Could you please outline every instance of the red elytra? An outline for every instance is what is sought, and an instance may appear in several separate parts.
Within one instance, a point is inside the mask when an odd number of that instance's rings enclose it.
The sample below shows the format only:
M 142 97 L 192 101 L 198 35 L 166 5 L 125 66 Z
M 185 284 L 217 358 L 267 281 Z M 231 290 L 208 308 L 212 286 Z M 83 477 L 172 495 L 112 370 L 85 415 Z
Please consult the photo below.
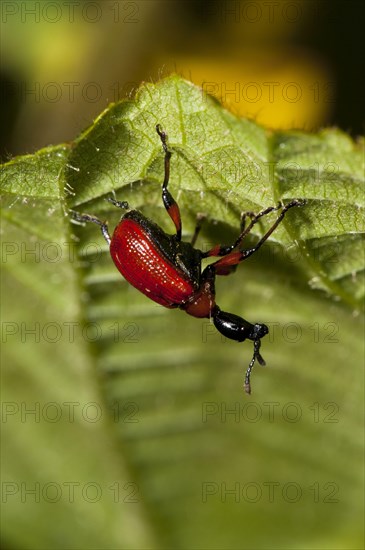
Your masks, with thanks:
M 168 308 L 180 308 L 190 315 L 200 318 L 211 318 L 218 331 L 228 338 L 241 342 L 247 339 L 254 341 L 254 353 L 246 372 L 244 386 L 246 392 L 251 393 L 250 374 L 256 360 L 263 366 L 265 363 L 260 353 L 261 340 L 268 332 L 268 328 L 265 324 L 257 323 L 253 324 L 234 314 L 222 311 L 215 302 L 215 277 L 232 274 L 238 264 L 256 252 L 270 236 L 283 219 L 287 211 L 293 207 L 302 206 L 304 201 L 294 199 L 284 206 L 283 204 L 263 210 L 256 215 L 251 212 L 243 215 L 240 234 L 233 244 L 226 246 L 218 244 L 205 253 L 194 247 L 201 227 L 201 218 L 199 218 L 191 243 L 182 241 L 181 236 L 182 230 L 180 213 L 178 205 L 167 189 L 169 179 L 171 151 L 167 148 L 167 134 L 157 125 L 156 130 L 160 137 L 165 155 L 164 159 L 165 173 L 162 189 L 162 198 L 164 206 L 175 226 L 175 233 L 171 235 L 164 232 L 160 227 L 137 210 L 130 210 L 122 218 L 110 238 L 107 223 L 87 214 L 73 213 L 73 220 L 98 224 L 104 237 L 110 246 L 110 254 L 116 266 L 125 279 L 138 290 L 158 304 Z M 260 218 L 280 208 L 281 212 L 274 223 L 254 247 L 244 250 L 240 248 L 242 242 Z M 107 200 L 118 207 L 129 210 L 127 202 L 108 198 Z M 202 259 L 216 256 L 220 258 L 202 270 Z M 248 216 L 250 221 L 245 228 L 245 220 Z
M 168 308 L 176 308 L 188 299 L 195 291 L 194 285 L 182 271 L 177 269 L 173 262 L 163 256 L 151 234 L 141 223 L 141 215 L 137 216 L 137 219 L 133 219 L 133 214 L 139 214 L 135 210 L 125 216 L 115 228 L 110 245 L 110 254 L 116 266 L 125 279 L 142 293 L 159 304 Z M 149 221 L 144 217 L 145 222 Z

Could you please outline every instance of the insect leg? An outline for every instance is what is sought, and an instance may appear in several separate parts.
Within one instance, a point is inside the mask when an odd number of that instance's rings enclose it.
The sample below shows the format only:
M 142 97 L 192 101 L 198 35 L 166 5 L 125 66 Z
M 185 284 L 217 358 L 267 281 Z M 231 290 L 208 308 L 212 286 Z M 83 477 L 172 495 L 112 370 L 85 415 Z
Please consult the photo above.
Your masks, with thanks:
M 182 229 L 181 224 L 181 217 L 179 207 L 177 203 L 170 193 L 167 188 L 169 182 L 170 170 L 170 161 L 172 153 L 168 148 L 167 143 L 167 134 L 164 132 L 159 124 L 157 124 L 156 129 L 161 141 L 165 155 L 164 164 L 164 179 L 162 187 L 162 199 L 166 210 L 173 222 L 175 226 L 176 230 L 176 238 L 179 242 L 181 239 L 181 233 Z
M 89 222 L 94 223 L 100 226 L 102 234 L 107 243 L 110 245 L 111 239 L 110 235 L 109 234 L 107 222 L 103 222 L 94 216 L 93 216 L 86 214 L 80 214 L 74 211 L 71 211 L 71 214 L 72 220 L 78 222 L 82 223 Z
M 236 248 L 240 245 L 243 240 L 251 231 L 254 226 L 261 218 L 274 211 L 276 211 L 282 208 L 282 210 L 276 221 L 265 236 L 264 236 L 260 245 L 268 238 L 280 223 L 289 209 L 293 207 L 304 205 L 304 201 L 298 199 L 294 199 L 286 205 L 280 204 L 275 207 L 270 207 L 263 210 L 256 215 L 251 212 L 244 213 L 241 220 L 241 233 L 233 244 L 226 246 L 218 244 L 210 250 L 204 253 L 204 257 L 217 256 L 227 256 Z M 245 220 L 248 215 L 251 219 L 250 223 L 245 228 Z
M 247 228 L 246 227 L 232 247 L 226 247 L 227 251 L 223 251 L 223 246 L 221 250 L 225 254 L 217 254 L 219 251 L 217 246 L 215 251 L 215 255 L 222 255 L 224 257 L 213 264 L 215 266 L 217 275 L 226 275 L 240 262 L 246 259 L 257 251 L 272 234 L 284 218 L 286 213 L 290 208 L 298 206 L 303 206 L 304 202 L 298 199 L 295 199 L 283 207 L 281 213 L 273 224 L 269 229 L 253 248 L 246 250 L 232 250 L 239 245 L 242 238 L 250 232 L 253 226 L 257 221 L 261 217 L 270 211 L 276 210 L 280 207 L 272 207 L 263 211 L 256 216 L 251 221 Z
M 197 239 L 202 227 L 204 221 L 206 217 L 204 214 L 198 213 L 196 217 L 196 225 L 194 233 L 192 237 L 190 245 L 191 244 L 194 248 Z

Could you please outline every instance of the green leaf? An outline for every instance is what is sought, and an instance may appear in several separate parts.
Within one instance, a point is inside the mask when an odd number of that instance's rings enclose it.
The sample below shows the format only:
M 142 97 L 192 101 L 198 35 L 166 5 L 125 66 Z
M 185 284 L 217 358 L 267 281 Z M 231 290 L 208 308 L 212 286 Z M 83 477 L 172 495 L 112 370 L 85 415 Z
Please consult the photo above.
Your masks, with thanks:
M 144 85 L 133 100 L 110 106 L 72 145 L 52 147 L 3 165 L 1 175 L 2 203 L 3 406 L 4 464 L 3 472 L 4 540 L 8 548 L 268 548 L 361 548 L 363 436 L 363 369 L 363 319 L 358 312 L 363 299 L 364 172 L 362 147 L 337 130 L 325 130 L 316 136 L 298 132 L 270 133 L 253 122 L 234 117 L 193 85 L 174 76 L 152 85 Z M 169 233 L 174 230 L 160 200 L 164 153 L 154 128 L 157 122 L 167 131 L 172 152 L 170 190 L 181 206 L 184 238 L 190 239 L 198 211 L 208 215 L 198 246 L 205 249 L 217 242 L 230 243 L 237 235 L 240 213 L 303 197 L 307 205 L 291 210 L 265 247 L 230 276 L 217 281 L 217 302 L 226 310 L 269 325 L 270 332 L 261 345 L 269 368 L 253 370 L 253 395 L 249 399 L 242 390 L 243 374 L 252 354 L 251 344 L 222 341 L 209 322 L 159 307 L 125 283 L 113 265 L 97 226 L 78 227 L 68 223 L 68 208 L 97 215 L 114 226 L 122 213 L 103 200 L 112 193 L 155 220 Z M 258 239 L 274 219 L 274 215 L 256 226 L 248 245 Z
M 62 174 L 67 158 L 68 148 L 61 146 L 13 161 L 4 168 L 2 177 L 3 201 L 2 267 L 2 343 L 3 347 L 2 398 L 3 458 L 2 501 L 4 508 L 3 536 L 8 548 L 60 548 L 83 547 L 94 548 L 119 547 L 138 548 L 151 544 L 152 537 L 142 503 L 129 504 L 122 499 L 132 490 L 130 469 L 116 445 L 111 419 L 99 386 L 87 340 L 91 338 L 82 326 L 81 293 L 76 270 L 76 262 L 67 220 L 64 215 L 64 181 Z

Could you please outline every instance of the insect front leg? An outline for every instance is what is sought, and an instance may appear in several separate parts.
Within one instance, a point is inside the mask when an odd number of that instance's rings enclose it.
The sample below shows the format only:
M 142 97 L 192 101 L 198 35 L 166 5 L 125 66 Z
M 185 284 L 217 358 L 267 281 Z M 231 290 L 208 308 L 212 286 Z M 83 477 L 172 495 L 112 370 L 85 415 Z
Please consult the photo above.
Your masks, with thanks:
M 293 207 L 302 206 L 306 203 L 300 199 L 295 199 L 285 205 L 281 204 L 275 207 L 270 207 L 260 212 L 256 215 L 251 212 L 244 213 L 241 218 L 241 233 L 233 244 L 226 246 L 218 244 L 208 251 L 204 253 L 204 257 L 217 256 L 227 256 L 233 253 L 234 249 L 240 245 L 245 237 L 249 234 L 256 223 L 263 217 L 274 211 L 283 209 L 277 219 L 268 231 L 262 238 L 256 246 L 250 253 L 250 255 L 258 249 L 268 238 L 282 221 L 287 211 Z M 246 226 L 246 216 L 251 219 L 250 223 Z M 224 260 L 216 262 L 220 265 L 224 266 Z M 247 254 L 244 258 L 242 257 L 237 263 L 248 257 Z M 227 265 L 232 265 L 231 261 L 228 260 Z

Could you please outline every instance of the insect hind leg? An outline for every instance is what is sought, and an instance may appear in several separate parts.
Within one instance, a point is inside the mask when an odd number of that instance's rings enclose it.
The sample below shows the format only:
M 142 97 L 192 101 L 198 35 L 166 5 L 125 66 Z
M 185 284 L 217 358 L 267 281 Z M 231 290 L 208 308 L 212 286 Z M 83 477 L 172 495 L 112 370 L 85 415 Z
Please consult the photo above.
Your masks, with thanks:
M 167 141 L 167 135 L 162 129 L 160 124 L 156 124 L 156 130 L 160 138 L 165 155 L 164 162 L 164 179 L 162 187 L 162 198 L 164 206 L 167 212 L 174 224 L 176 229 L 176 237 L 177 241 L 181 241 L 182 231 L 182 227 L 180 211 L 179 207 L 177 203 L 167 188 L 169 182 L 170 170 L 170 161 L 172 153 L 168 148 Z
M 102 234 L 109 246 L 111 242 L 111 238 L 108 230 L 108 226 L 106 221 L 102 222 L 101 220 L 94 216 L 87 214 L 81 214 L 75 211 L 71 211 L 71 219 L 76 222 L 81 223 L 91 222 L 99 226 L 101 230 Z

